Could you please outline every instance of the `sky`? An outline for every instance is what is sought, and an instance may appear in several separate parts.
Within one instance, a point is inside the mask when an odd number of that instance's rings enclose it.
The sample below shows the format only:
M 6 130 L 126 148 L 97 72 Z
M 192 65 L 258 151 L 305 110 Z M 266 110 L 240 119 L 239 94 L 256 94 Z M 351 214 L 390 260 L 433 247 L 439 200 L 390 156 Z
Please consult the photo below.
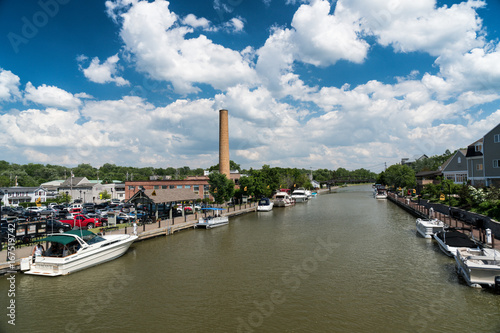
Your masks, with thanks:
M 21 164 L 34 163 L 73 166 L 84 163 L 99 167 L 106 163 L 124 166 L 165 168 L 174 167 L 207 168 L 218 163 L 218 115 L 221 108 L 229 112 L 230 159 L 247 169 L 264 166 L 335 170 L 340 167 L 352 170 L 363 168 L 377 172 L 406 158 L 438 155 L 467 146 L 483 136 L 500 122 L 500 1 L 366 0 L 333 1 L 317 0 L 218 0 L 164 1 L 116 0 L 102 1 L 50 0 L 28 1 L 2 0 L 0 6 L 0 160 Z

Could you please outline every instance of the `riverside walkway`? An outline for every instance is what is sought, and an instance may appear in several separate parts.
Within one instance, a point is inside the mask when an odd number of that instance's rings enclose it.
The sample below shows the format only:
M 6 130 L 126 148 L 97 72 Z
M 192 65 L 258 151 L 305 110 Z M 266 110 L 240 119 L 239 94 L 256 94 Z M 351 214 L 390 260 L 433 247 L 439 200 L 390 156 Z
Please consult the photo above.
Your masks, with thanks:
M 431 218 L 436 218 L 442 221 L 450 227 L 463 228 L 470 228 L 475 239 L 478 240 L 486 246 L 500 250 L 500 240 L 495 240 L 495 236 L 492 232 L 492 244 L 486 244 L 486 232 L 485 228 L 477 228 L 468 221 L 465 221 L 452 216 L 451 214 L 445 214 L 441 212 L 432 210 L 425 206 L 413 201 L 408 198 L 393 193 L 389 193 L 387 198 L 391 201 L 418 218 L 428 219 Z
M 135 242 L 157 237 L 171 235 L 177 232 L 194 227 L 202 213 L 197 212 L 193 214 L 188 214 L 170 219 L 159 220 L 153 223 L 139 224 L 137 227 L 137 232 L 138 238 Z M 17 246 L 13 252 L 6 251 L 6 244 L 3 244 L 3 248 L 0 252 L 0 275 L 8 272 L 20 270 L 20 265 L 21 259 L 30 256 L 32 252 L 34 243 L 25 245 Z M 223 215 L 230 217 L 252 212 L 256 212 L 257 208 L 257 203 L 253 202 L 224 208 L 228 211 Z M 101 232 L 105 234 L 128 234 L 132 235 L 134 231 L 133 223 L 128 223 L 121 225 L 117 225 L 117 227 L 97 228 L 91 230 L 97 233 Z M 9 262 L 8 256 L 15 259 Z

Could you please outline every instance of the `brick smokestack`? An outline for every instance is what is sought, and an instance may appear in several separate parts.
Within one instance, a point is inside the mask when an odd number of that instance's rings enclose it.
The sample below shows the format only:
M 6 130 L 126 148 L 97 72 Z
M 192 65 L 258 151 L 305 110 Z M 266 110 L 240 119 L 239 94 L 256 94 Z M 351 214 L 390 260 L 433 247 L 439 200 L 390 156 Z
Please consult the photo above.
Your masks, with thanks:
M 223 109 L 219 111 L 219 121 L 219 172 L 226 175 L 227 179 L 230 179 L 230 165 L 229 148 L 228 125 L 228 110 Z

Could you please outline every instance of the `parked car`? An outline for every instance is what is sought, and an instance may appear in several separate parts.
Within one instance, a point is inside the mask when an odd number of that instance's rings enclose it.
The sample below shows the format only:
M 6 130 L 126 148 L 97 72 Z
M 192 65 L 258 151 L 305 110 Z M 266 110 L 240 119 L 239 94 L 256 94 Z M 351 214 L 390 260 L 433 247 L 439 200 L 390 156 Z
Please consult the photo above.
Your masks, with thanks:
M 46 222 L 47 233 L 62 233 L 72 229 L 72 226 L 68 223 L 64 223 L 58 220 L 54 219 L 48 219 Z
M 95 212 L 95 204 L 93 203 L 84 203 L 82 207 L 84 209 L 88 212 L 90 213 Z

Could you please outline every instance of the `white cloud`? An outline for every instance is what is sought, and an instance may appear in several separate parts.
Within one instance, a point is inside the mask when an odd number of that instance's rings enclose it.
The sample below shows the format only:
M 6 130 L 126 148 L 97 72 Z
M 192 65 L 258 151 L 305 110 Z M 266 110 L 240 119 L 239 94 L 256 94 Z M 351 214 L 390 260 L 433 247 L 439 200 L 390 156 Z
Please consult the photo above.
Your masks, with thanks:
M 205 30 L 209 29 L 210 25 L 210 21 L 205 18 L 198 18 L 193 14 L 189 14 L 182 20 L 183 24 L 190 26 L 194 28 L 202 28 Z
M 229 22 L 226 23 L 226 27 L 230 30 L 234 32 L 239 32 L 243 31 L 245 25 L 244 20 L 240 17 L 234 17 L 236 18 L 232 18 Z
M 47 107 L 51 107 L 67 109 L 71 109 L 78 108 L 81 104 L 80 99 L 76 97 L 72 94 L 64 90 L 54 86 L 48 86 L 44 84 L 36 88 L 32 84 L 31 82 L 28 82 L 25 88 L 24 99 Z
M 7 101 L 20 97 L 19 87 L 20 83 L 20 78 L 14 74 L 10 71 L 0 68 L 0 101 Z
M 119 86 L 129 85 L 131 83 L 122 77 L 116 75 L 118 70 L 117 65 L 119 58 L 117 54 L 115 54 L 107 59 L 102 65 L 98 57 L 94 57 L 88 67 L 86 69 L 80 64 L 88 58 L 84 56 L 79 56 L 77 60 L 80 62 L 79 68 L 83 73 L 86 78 L 93 82 L 102 84 L 112 82 Z
M 146 73 L 153 79 L 172 82 L 175 91 L 183 94 L 196 92 L 200 89 L 194 86 L 198 83 L 208 84 L 217 89 L 223 90 L 238 83 L 249 83 L 256 82 L 257 78 L 254 71 L 241 53 L 214 43 L 204 35 L 186 39 L 187 34 L 193 32 L 192 27 L 182 26 L 176 14 L 169 10 L 167 1 L 158 0 L 152 3 L 146 2 L 135 2 L 121 13 L 121 28 L 120 35 L 125 44 L 125 49 L 133 55 L 138 70 Z

